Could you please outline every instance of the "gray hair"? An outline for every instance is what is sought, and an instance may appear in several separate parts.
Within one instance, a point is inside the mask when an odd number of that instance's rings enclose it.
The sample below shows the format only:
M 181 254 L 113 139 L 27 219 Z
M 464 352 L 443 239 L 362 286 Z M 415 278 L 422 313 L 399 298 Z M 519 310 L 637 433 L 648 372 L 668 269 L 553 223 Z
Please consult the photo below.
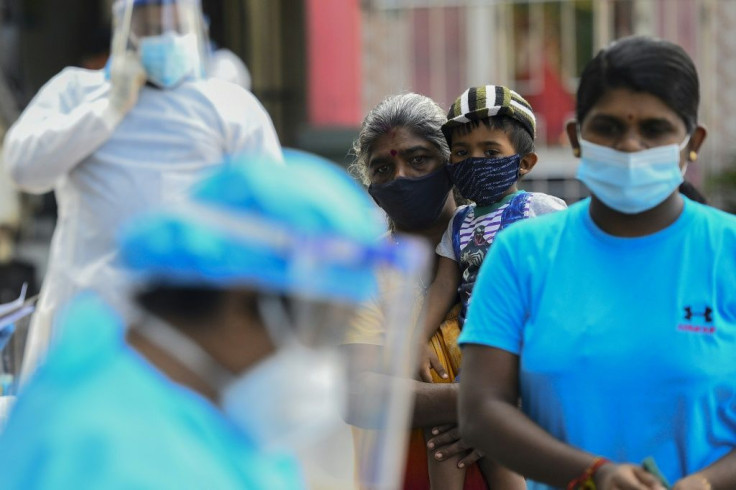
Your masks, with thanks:
M 430 98 L 416 93 L 407 93 L 389 96 L 372 109 L 364 118 L 358 138 L 353 143 L 353 154 L 355 158 L 349 168 L 351 173 L 365 184 L 369 184 L 368 167 L 368 160 L 374 144 L 377 139 L 393 129 L 402 127 L 408 129 L 417 136 L 429 142 L 441 152 L 445 160 L 449 160 L 450 150 L 441 129 L 442 124 L 446 122 L 446 116 L 442 108 Z

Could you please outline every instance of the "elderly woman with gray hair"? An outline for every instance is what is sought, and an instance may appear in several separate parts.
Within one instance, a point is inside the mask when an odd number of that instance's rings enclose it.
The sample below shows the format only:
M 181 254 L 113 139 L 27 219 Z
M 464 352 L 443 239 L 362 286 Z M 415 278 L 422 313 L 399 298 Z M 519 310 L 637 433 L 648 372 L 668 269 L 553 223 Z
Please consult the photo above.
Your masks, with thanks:
M 363 122 L 359 136 L 352 147 L 356 158 L 350 170 L 368 186 L 369 193 L 388 216 L 390 230 L 387 237 L 396 241 L 402 232 L 426 239 L 434 246 L 439 242 L 458 204 L 446 168 L 450 153 L 448 145 L 440 129 L 446 118 L 443 110 L 430 98 L 414 93 L 407 93 L 388 97 L 369 112 Z M 429 382 L 415 381 L 409 386 L 416 392 L 412 424 L 415 428 L 410 437 L 404 485 L 404 490 L 426 490 L 430 488 L 429 471 L 435 462 L 446 462 L 468 470 L 464 489 L 501 488 L 511 490 L 525 488 L 523 479 L 490 461 L 485 461 L 481 454 L 463 443 L 457 430 L 457 404 L 458 384 L 453 382 L 459 367 L 459 352 L 456 340 L 459 332 L 451 330 L 447 321 L 432 339 L 427 349 L 427 356 L 432 362 L 422 368 L 422 379 Z M 352 356 L 367 355 L 380 347 L 385 334 L 381 310 L 381 301 L 378 297 L 373 304 L 367 305 L 364 312 L 353 325 L 345 347 Z M 416 308 L 418 313 L 428 285 L 418 284 Z M 484 465 L 483 475 L 475 463 L 480 460 Z M 430 432 L 431 438 L 425 443 L 423 431 Z M 457 315 L 456 308 L 448 316 Z

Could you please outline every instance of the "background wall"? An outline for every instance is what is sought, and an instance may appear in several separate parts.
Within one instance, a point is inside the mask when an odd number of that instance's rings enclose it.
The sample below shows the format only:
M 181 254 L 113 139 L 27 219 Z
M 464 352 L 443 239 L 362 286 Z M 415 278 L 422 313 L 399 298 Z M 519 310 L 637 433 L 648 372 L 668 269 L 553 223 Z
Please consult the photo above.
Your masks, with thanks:
M 633 34 L 646 34 L 670 39 L 682 45 L 698 64 L 702 86 L 701 120 L 710 132 L 697 164 L 689 167 L 687 177 L 702 189 L 713 205 L 736 212 L 736 81 L 736 0 L 202 0 L 213 40 L 242 57 L 252 75 L 252 90 L 270 113 L 283 144 L 320 153 L 344 165 L 351 161 L 350 148 L 364 114 L 387 95 L 408 91 L 424 93 L 446 108 L 468 85 L 508 84 L 530 100 L 538 117 L 540 163 L 524 184 L 527 189 L 548 192 L 573 202 L 586 195 L 586 190 L 574 177 L 577 161 L 572 157 L 561 127 L 573 112 L 577 77 L 583 65 L 597 50 L 615 38 Z M 43 83 L 67 65 L 79 65 L 107 44 L 99 29 L 110 23 L 111 0 L 0 0 L 0 136 Z M 55 215 L 53 196 L 21 196 L 23 253 L 43 268 Z

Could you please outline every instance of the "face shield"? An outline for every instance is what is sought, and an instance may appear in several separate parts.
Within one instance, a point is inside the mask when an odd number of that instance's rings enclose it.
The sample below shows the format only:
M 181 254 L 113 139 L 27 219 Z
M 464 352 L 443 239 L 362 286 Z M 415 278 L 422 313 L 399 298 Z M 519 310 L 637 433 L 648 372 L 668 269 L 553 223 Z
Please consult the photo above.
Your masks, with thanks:
M 263 319 L 281 347 L 279 354 L 285 353 L 282 386 L 291 385 L 288 398 L 269 406 L 278 407 L 275 416 L 282 431 L 291 425 L 290 436 L 284 432 L 281 446 L 296 450 L 311 489 L 397 489 L 402 476 L 413 396 L 413 377 L 419 340 L 415 326 L 417 287 L 426 272 L 430 253 L 424 243 L 406 238 L 399 243 L 374 243 L 369 247 L 351 247 L 348 243 L 300 242 L 300 258 L 294 262 L 291 281 L 296 286 L 287 298 L 268 296 L 261 302 Z M 264 375 L 261 379 L 262 394 L 270 390 L 276 383 Z M 378 336 L 362 337 L 363 328 L 376 329 Z M 342 267 L 361 269 L 363 277 L 356 277 Z M 357 287 L 362 280 L 366 280 L 366 287 Z
M 349 317 L 342 317 L 339 334 L 334 337 L 342 344 L 337 349 L 347 385 L 341 417 L 308 446 L 297 449 L 309 482 L 309 489 L 351 489 L 372 490 L 401 488 L 413 400 L 413 379 L 421 333 L 415 329 L 419 286 L 426 277 L 430 253 L 425 243 L 406 238 L 397 243 L 384 244 L 390 249 L 389 258 L 375 265 L 376 287 L 372 294 L 351 309 Z
M 145 70 L 148 81 L 161 88 L 172 88 L 184 81 L 204 77 L 207 64 L 207 43 L 201 7 L 199 0 L 117 0 L 113 6 L 113 34 L 111 54 L 111 63 L 115 63 L 132 55 L 138 59 Z
M 176 348 L 178 359 L 193 359 L 191 366 L 209 366 L 198 370 L 217 387 L 223 412 L 265 451 L 295 451 L 312 488 L 397 488 L 401 475 L 412 398 L 411 381 L 418 344 L 412 316 L 418 278 L 425 272 L 429 254 L 425 244 L 408 240 L 397 243 L 381 241 L 382 221 L 368 197 L 341 169 L 300 159 L 296 164 L 288 154 L 285 166 L 264 166 L 252 161 L 241 167 L 233 166 L 208 180 L 191 201 L 135 222 L 125 234 L 120 253 L 138 287 L 167 284 L 227 289 L 247 289 L 255 294 L 258 316 L 277 349 L 243 373 L 227 373 L 189 341 L 171 340 L 182 336 L 153 318 L 145 327 L 163 348 Z M 344 348 L 355 336 L 355 325 L 368 303 L 380 303 L 380 339 L 355 356 Z M 371 434 L 358 442 L 353 435 L 356 426 Z M 365 373 L 380 380 L 362 381 Z

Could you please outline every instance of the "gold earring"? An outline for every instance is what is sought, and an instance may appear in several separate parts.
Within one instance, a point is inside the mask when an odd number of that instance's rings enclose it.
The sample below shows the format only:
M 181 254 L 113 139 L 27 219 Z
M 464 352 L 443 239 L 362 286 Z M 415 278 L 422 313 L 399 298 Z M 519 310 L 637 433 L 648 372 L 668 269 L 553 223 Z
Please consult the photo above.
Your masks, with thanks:
M 579 158 L 581 156 L 581 152 L 580 148 L 576 148 L 578 147 L 574 148 L 573 149 L 573 155 L 577 158 Z
M 698 155 L 696 151 L 690 151 L 689 156 L 690 161 L 694 161 L 696 160 Z

